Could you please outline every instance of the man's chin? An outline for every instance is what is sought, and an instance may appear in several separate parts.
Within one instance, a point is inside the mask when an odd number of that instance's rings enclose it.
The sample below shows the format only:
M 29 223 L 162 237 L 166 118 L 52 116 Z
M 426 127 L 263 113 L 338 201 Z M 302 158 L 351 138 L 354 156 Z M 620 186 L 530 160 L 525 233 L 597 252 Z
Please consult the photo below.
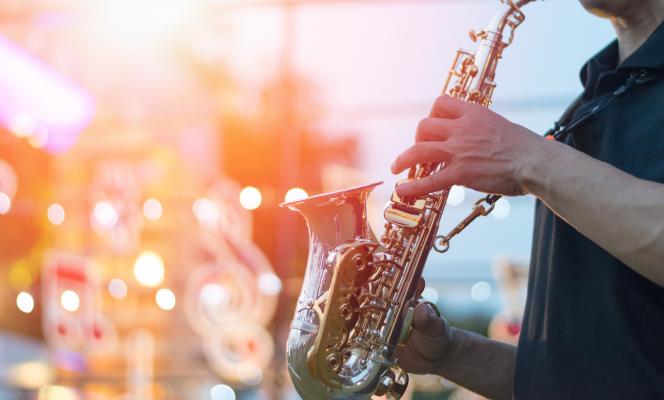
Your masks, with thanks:
M 603 9 L 598 7 L 585 7 L 588 12 L 598 17 L 608 19 L 612 17 L 610 13 Z

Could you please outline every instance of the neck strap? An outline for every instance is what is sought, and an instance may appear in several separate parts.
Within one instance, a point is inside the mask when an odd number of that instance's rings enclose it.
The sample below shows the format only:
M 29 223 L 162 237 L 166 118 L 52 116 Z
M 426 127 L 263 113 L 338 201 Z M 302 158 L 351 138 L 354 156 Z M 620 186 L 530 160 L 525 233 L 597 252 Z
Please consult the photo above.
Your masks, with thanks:
M 587 123 L 591 120 L 595 118 L 611 104 L 616 100 L 635 87 L 640 86 L 653 80 L 657 76 L 654 72 L 646 70 L 640 70 L 631 73 L 625 82 L 615 90 L 610 98 L 602 104 L 599 104 L 580 116 L 574 119 L 572 117 L 576 110 L 581 106 L 582 100 L 582 95 L 578 96 L 565 111 L 557 122 L 554 123 L 554 127 L 545 134 L 546 138 L 551 140 L 564 141 L 567 136 L 575 129 Z

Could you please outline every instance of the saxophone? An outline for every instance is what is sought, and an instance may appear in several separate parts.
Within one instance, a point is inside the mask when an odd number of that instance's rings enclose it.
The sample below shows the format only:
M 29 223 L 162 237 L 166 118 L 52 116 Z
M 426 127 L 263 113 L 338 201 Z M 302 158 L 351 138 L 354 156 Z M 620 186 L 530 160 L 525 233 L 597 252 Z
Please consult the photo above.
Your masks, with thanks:
M 390 399 L 400 399 L 408 384 L 408 375 L 397 366 L 397 347 L 404 342 L 410 332 L 414 308 L 417 303 L 417 288 L 427 256 L 432 247 L 444 253 L 449 244 L 449 237 L 436 236 L 448 194 L 445 190 L 418 197 L 402 198 L 394 191 L 384 211 L 385 230 L 378 241 L 367 223 L 366 200 L 373 188 L 382 182 L 314 196 L 281 205 L 300 213 L 306 220 L 309 233 L 309 248 L 308 263 L 287 342 L 287 359 L 290 376 L 299 395 L 306 400 L 331 399 L 368 399 L 375 395 L 384 395 Z M 471 40 L 478 43 L 475 53 L 459 50 L 448 73 L 443 94 L 488 107 L 496 84 L 494 79 L 496 67 L 504 49 L 512 43 L 514 30 L 526 19 L 520 8 L 533 0 L 501 0 L 500 7 L 485 30 L 470 33 Z M 443 163 L 429 163 L 409 170 L 408 179 L 420 179 L 444 168 Z M 490 211 L 476 205 L 477 215 L 485 215 Z M 491 207 L 498 196 L 488 196 Z M 461 229 L 470 222 L 467 217 L 460 225 Z

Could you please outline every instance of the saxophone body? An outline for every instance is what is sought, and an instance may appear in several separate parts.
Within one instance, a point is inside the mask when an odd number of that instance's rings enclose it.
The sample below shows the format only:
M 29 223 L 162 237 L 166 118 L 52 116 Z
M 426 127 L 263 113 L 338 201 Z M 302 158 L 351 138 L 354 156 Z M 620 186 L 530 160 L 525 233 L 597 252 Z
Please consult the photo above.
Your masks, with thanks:
M 397 366 L 396 349 L 408 336 L 417 299 L 417 287 L 425 262 L 434 242 L 447 198 L 447 190 L 419 197 L 401 198 L 394 192 L 384 211 L 385 231 L 377 239 L 367 222 L 366 201 L 372 189 L 382 182 L 362 186 L 314 196 L 282 205 L 298 212 L 305 218 L 309 232 L 309 252 L 306 271 L 287 342 L 287 359 L 290 376 L 299 395 L 306 400 L 323 399 L 368 399 L 375 395 L 384 395 L 390 399 L 400 399 L 408 383 L 408 375 Z M 462 100 L 489 106 L 495 85 L 495 69 L 504 49 L 511 44 L 514 30 L 525 18 L 520 7 L 533 0 L 503 1 L 486 29 L 469 34 L 478 44 L 474 53 L 459 50 L 449 71 L 443 93 Z M 408 179 L 419 179 L 439 171 L 445 165 L 435 163 L 420 165 L 409 171 Z

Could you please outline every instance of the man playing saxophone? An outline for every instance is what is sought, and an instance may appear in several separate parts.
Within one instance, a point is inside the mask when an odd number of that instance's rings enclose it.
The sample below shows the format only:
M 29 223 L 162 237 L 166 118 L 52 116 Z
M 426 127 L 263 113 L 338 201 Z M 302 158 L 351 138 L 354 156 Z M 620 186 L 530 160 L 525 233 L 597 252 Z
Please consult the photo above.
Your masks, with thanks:
M 571 128 L 562 142 L 546 139 L 478 105 L 446 97 L 437 98 L 430 115 L 417 126 L 416 144 L 402 153 L 391 166 L 394 174 L 422 163 L 445 162 L 445 168 L 435 174 L 400 185 L 397 192 L 405 197 L 438 191 L 457 184 L 484 192 L 506 195 L 531 194 L 538 198 L 527 303 L 518 347 L 498 342 L 451 327 L 425 303 L 416 308 L 412 334 L 399 354 L 399 364 L 409 372 L 438 374 L 492 399 L 633 399 L 664 398 L 664 22 L 664 0 L 579 0 L 593 14 L 610 20 L 618 38 L 583 65 L 581 78 L 585 90 L 566 123 Z

